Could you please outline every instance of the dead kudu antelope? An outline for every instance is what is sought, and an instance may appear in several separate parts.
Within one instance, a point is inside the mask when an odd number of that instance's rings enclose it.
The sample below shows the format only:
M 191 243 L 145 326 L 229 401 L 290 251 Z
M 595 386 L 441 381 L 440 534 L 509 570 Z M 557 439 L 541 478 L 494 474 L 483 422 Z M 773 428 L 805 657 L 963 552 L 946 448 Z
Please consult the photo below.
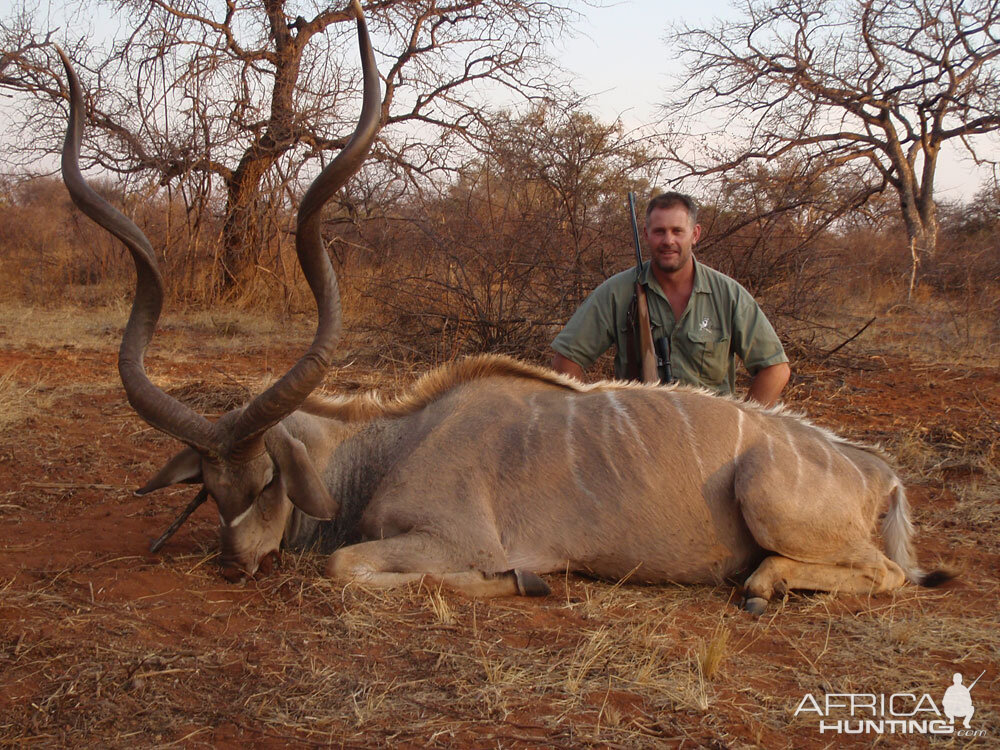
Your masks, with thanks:
M 429 373 L 400 398 L 310 396 L 326 372 L 341 327 L 336 279 L 320 240 L 319 209 L 359 167 L 378 129 L 380 85 L 359 7 L 358 24 L 365 83 L 364 105 L 357 130 L 348 145 L 309 188 L 298 213 L 297 254 L 318 303 L 319 325 L 311 347 L 283 378 L 249 404 L 210 423 L 151 384 L 141 362 L 161 309 L 162 285 L 152 248 L 138 229 L 85 186 L 78 168 L 83 106 L 79 86 L 67 61 L 72 93 L 71 121 L 63 156 L 64 177 L 74 200 L 88 215 L 126 243 L 136 263 L 138 279 L 134 306 L 122 340 L 119 369 L 130 403 L 144 420 L 187 445 L 139 493 L 182 482 L 204 483 L 196 502 L 210 494 L 219 508 L 223 570 L 231 580 L 267 567 L 281 546 L 331 552 L 325 571 L 333 578 L 386 588 L 428 578 L 477 596 L 548 593 L 537 573 L 572 569 L 615 581 L 715 583 L 746 571 L 744 607 L 759 613 L 773 595 L 791 589 L 875 593 L 930 579 L 914 563 L 907 503 L 901 482 L 878 450 L 850 442 L 779 409 L 770 410 L 689 389 L 606 382 L 588 385 L 503 357 L 476 357 Z M 884 554 L 872 540 L 877 518 L 885 503 Z

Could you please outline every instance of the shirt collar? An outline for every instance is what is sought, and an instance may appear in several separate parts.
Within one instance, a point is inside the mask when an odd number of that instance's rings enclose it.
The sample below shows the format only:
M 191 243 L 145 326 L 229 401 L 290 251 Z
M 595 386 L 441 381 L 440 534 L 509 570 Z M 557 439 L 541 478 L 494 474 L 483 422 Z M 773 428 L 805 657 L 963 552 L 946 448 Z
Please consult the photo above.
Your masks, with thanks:
M 711 294 L 712 292 L 704 267 L 694 258 L 694 275 L 693 292 Z

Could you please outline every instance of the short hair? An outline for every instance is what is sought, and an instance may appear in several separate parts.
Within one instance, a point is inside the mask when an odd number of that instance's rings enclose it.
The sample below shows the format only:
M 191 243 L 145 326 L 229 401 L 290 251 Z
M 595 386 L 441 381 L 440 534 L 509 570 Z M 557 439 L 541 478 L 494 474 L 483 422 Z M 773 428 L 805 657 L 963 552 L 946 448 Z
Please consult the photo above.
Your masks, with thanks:
M 667 192 L 658 195 L 651 199 L 648 204 L 646 210 L 646 218 L 648 219 L 653 210 L 662 209 L 668 209 L 677 206 L 682 206 L 687 210 L 691 224 L 693 225 L 697 222 L 698 206 L 692 197 L 682 193 L 676 192 Z

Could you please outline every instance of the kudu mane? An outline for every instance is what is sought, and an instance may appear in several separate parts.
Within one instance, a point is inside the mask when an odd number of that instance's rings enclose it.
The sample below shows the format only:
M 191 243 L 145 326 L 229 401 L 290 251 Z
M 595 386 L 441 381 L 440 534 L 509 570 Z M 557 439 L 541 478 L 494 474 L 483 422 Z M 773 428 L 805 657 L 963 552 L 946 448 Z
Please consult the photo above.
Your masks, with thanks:
M 502 355 L 488 354 L 472 356 L 436 368 L 418 378 L 404 394 L 386 400 L 376 389 L 359 394 L 336 396 L 311 394 L 300 406 L 301 410 L 314 415 L 349 422 L 405 416 L 417 412 L 453 388 L 468 382 L 493 377 L 503 377 L 534 381 L 541 385 L 577 392 L 592 390 L 592 386 L 552 371 Z
M 782 405 L 766 407 L 753 402 L 714 394 L 705 389 L 678 383 L 668 386 L 608 380 L 585 383 L 551 370 L 499 354 L 480 354 L 442 365 L 422 375 L 402 394 L 388 398 L 376 390 L 350 395 L 311 394 L 300 406 L 301 410 L 313 415 L 348 422 L 354 422 L 403 417 L 420 411 L 455 387 L 485 378 L 508 378 L 536 383 L 540 388 L 553 387 L 576 393 L 600 392 L 645 389 L 667 389 L 684 393 L 701 393 L 730 401 L 745 411 L 766 414 L 772 417 L 791 420 L 801 425 L 818 431 L 835 444 L 858 449 L 888 461 L 889 457 L 881 447 L 851 440 L 815 424 L 805 416 Z

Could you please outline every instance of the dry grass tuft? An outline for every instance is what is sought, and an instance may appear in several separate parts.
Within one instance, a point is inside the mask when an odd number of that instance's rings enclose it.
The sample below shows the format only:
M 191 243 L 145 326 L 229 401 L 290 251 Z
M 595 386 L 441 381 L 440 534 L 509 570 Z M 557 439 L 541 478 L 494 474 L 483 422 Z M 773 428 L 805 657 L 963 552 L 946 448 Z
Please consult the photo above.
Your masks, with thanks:
M 712 680 L 718 673 L 726 656 L 730 635 L 730 630 L 720 622 L 710 636 L 698 649 L 697 658 L 700 674 L 707 680 Z
M 35 368 L 37 363 L 26 360 L 17 363 L 4 373 L 0 373 L 0 435 L 31 420 L 47 418 L 73 418 L 79 416 L 77 406 L 79 399 L 105 393 L 117 387 L 117 379 L 89 379 L 85 382 L 49 385 L 57 379 L 43 370 L 26 376 Z
M 456 621 L 452 610 L 442 592 L 440 586 L 427 591 L 427 602 L 438 623 L 445 625 L 451 625 Z
M 608 663 L 611 658 L 610 654 L 612 638 L 608 628 L 603 627 L 584 635 L 571 657 L 565 680 L 565 689 L 571 695 L 578 695 L 591 672 L 602 663 Z
M 28 346 L 59 348 L 105 348 L 116 345 L 120 337 L 120 329 L 128 315 L 128 307 L 122 302 L 111 306 L 95 309 L 82 309 L 74 307 L 54 308 L 26 308 L 20 305 L 0 304 L 0 325 L 5 347 L 22 349 Z
M 161 318 L 149 352 L 154 355 L 174 351 L 173 336 L 183 334 L 186 340 L 177 352 L 195 352 L 208 348 L 219 354 L 258 349 L 272 341 L 304 350 L 315 331 L 315 320 L 309 315 L 280 315 L 269 311 L 233 310 L 224 312 L 200 311 L 178 313 L 167 310 Z M 129 314 L 129 305 L 124 298 L 96 308 L 61 307 L 49 308 L 26 308 L 17 304 L 0 303 L 0 332 L 6 348 L 33 346 L 76 349 L 116 349 Z
M 5 373 L 0 373 L 0 433 L 5 431 L 27 418 L 32 410 L 27 408 L 28 396 L 35 390 L 36 385 L 25 385 L 17 380 L 17 375 L 24 365 L 18 364 Z

